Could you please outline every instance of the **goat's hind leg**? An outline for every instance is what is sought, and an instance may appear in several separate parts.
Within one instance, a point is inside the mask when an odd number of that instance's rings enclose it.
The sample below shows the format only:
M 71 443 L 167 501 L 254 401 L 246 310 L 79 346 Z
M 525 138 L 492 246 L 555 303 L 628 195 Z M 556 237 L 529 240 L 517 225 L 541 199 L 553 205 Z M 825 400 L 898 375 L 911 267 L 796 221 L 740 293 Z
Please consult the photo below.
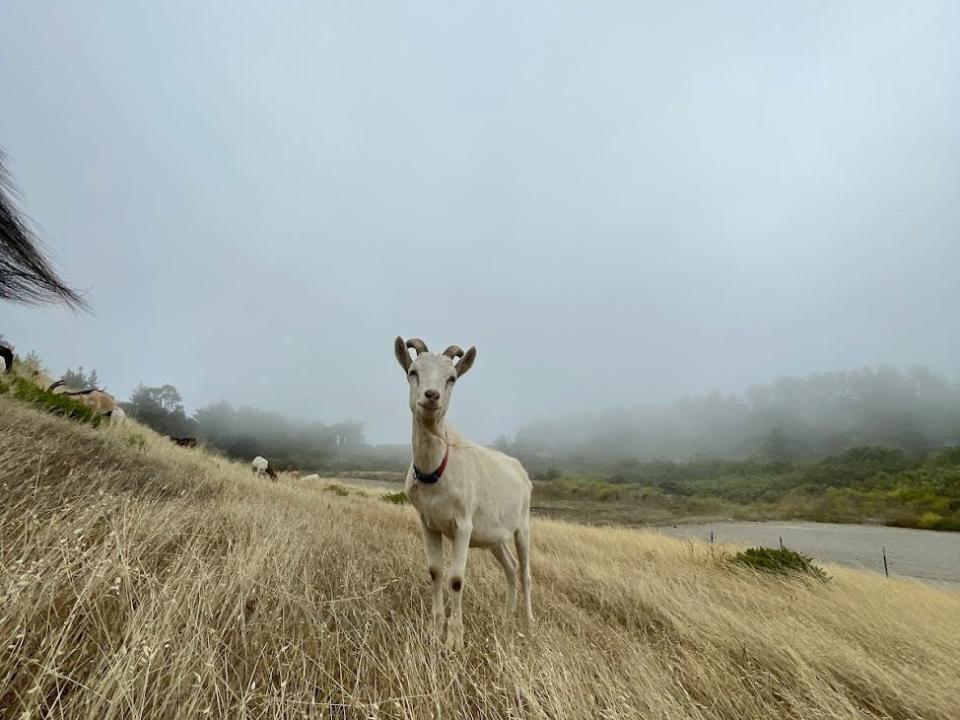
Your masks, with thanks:
M 441 640 L 443 636 L 445 620 L 444 599 L 443 593 L 444 577 L 443 544 L 442 534 L 423 528 L 423 537 L 424 545 L 432 587 L 432 613 L 434 629 L 437 639 Z
M 524 614 L 524 620 L 528 630 L 531 630 L 534 620 L 532 612 L 531 593 L 530 548 L 530 534 L 529 525 L 525 525 L 514 533 L 516 547 L 519 564 L 520 581 L 522 598 L 522 610 Z
M 515 611 L 516 605 L 516 596 L 517 562 L 506 543 L 491 547 L 491 551 L 501 566 L 504 572 L 507 586 L 506 592 L 505 609 L 505 618 L 508 622 L 512 617 Z

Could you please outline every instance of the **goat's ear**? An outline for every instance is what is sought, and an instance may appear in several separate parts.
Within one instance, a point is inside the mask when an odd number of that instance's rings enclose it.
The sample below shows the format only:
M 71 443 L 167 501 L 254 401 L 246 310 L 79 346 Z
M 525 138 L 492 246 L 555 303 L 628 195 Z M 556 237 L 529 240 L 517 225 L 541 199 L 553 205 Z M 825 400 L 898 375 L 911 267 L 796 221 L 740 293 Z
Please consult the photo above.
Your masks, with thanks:
M 407 372 L 412 364 L 412 360 L 402 337 L 398 336 L 395 340 L 394 348 L 396 358 L 401 367 Z
M 458 378 L 463 376 L 472 366 L 476 358 L 477 352 L 475 347 L 470 347 L 464 355 L 455 366 Z

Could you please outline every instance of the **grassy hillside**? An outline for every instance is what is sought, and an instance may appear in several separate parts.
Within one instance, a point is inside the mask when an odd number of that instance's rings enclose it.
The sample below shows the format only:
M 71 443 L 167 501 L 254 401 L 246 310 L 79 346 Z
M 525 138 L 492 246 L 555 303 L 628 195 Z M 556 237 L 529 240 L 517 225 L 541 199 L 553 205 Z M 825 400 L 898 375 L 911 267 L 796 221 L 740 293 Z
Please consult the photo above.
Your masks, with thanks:
M 956 718 L 960 694 L 960 593 L 829 566 L 830 582 L 762 576 L 732 565 L 719 548 L 630 531 L 542 521 L 534 525 L 535 633 L 525 638 L 498 620 L 502 589 L 500 571 L 485 553 L 471 556 L 465 602 L 467 645 L 463 655 L 452 655 L 428 640 L 428 584 L 414 510 L 351 492 L 347 497 L 286 479 L 277 485 L 256 481 L 242 465 L 174 446 L 138 426 L 95 428 L 46 414 L 8 397 L 0 397 L 0 595 L 0 717 L 130 718 L 231 717 L 262 718 L 780 718 Z

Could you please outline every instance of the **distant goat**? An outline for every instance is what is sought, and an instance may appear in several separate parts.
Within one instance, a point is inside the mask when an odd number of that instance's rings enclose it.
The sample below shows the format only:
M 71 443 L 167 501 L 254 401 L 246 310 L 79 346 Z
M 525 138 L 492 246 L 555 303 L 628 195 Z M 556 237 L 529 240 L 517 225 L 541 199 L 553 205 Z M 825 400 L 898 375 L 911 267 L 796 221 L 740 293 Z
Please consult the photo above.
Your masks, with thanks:
M 110 425 L 114 426 L 121 425 L 125 422 L 126 418 L 125 412 L 120 406 L 116 406 L 110 415 Z
M 279 479 L 276 473 L 269 465 L 269 461 L 261 456 L 257 456 L 252 462 L 253 473 L 259 476 L 267 475 L 273 481 L 275 482 Z
M 321 477 L 317 474 L 310 474 L 302 478 L 304 481 L 311 482 L 318 481 Z
M 0 342 L 0 373 L 4 374 L 10 372 L 14 363 L 14 357 L 12 348 Z
M 51 392 L 69 396 L 79 401 L 101 416 L 110 417 L 115 411 L 119 409 L 112 395 L 98 388 L 91 388 L 80 390 L 72 390 L 66 387 L 63 380 L 59 380 L 46 388 Z
M 463 644 L 462 600 L 468 549 L 474 547 L 488 548 L 503 568 L 507 583 L 506 614 L 512 615 L 515 607 L 518 564 L 509 547 L 511 540 L 515 545 L 518 559 L 524 618 L 528 627 L 532 625 L 529 514 L 532 483 L 519 461 L 494 450 L 476 445 L 454 433 L 444 423 L 454 385 L 473 365 L 477 350 L 471 347 L 466 353 L 457 346 L 451 346 L 441 354 L 430 353 L 424 341 L 397 337 L 394 346 L 396 359 L 405 372 L 409 385 L 409 404 L 413 417 L 413 461 L 408 471 L 405 487 L 407 495 L 419 514 L 433 593 L 432 606 L 435 631 L 442 635 L 444 622 L 444 575 L 443 536 L 453 542 L 450 572 L 451 607 L 446 640 L 448 647 L 459 649 Z M 417 359 L 411 358 L 407 348 L 416 349 Z
M 197 438 L 191 437 L 174 437 L 170 436 L 172 441 L 179 446 L 183 447 L 192 448 L 196 447 L 198 443 Z

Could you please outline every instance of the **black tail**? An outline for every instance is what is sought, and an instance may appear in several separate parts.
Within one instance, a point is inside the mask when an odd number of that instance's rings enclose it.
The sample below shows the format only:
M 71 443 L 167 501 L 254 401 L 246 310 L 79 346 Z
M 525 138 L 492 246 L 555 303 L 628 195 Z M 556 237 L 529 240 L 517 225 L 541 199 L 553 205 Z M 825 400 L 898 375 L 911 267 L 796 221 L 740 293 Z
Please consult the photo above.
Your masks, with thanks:
M 63 303 L 76 310 L 89 310 L 89 306 L 79 292 L 65 284 L 58 276 L 40 249 L 40 243 L 14 201 L 15 192 L 13 182 L 3 166 L 5 156 L 0 150 L 0 299 L 26 304 Z

